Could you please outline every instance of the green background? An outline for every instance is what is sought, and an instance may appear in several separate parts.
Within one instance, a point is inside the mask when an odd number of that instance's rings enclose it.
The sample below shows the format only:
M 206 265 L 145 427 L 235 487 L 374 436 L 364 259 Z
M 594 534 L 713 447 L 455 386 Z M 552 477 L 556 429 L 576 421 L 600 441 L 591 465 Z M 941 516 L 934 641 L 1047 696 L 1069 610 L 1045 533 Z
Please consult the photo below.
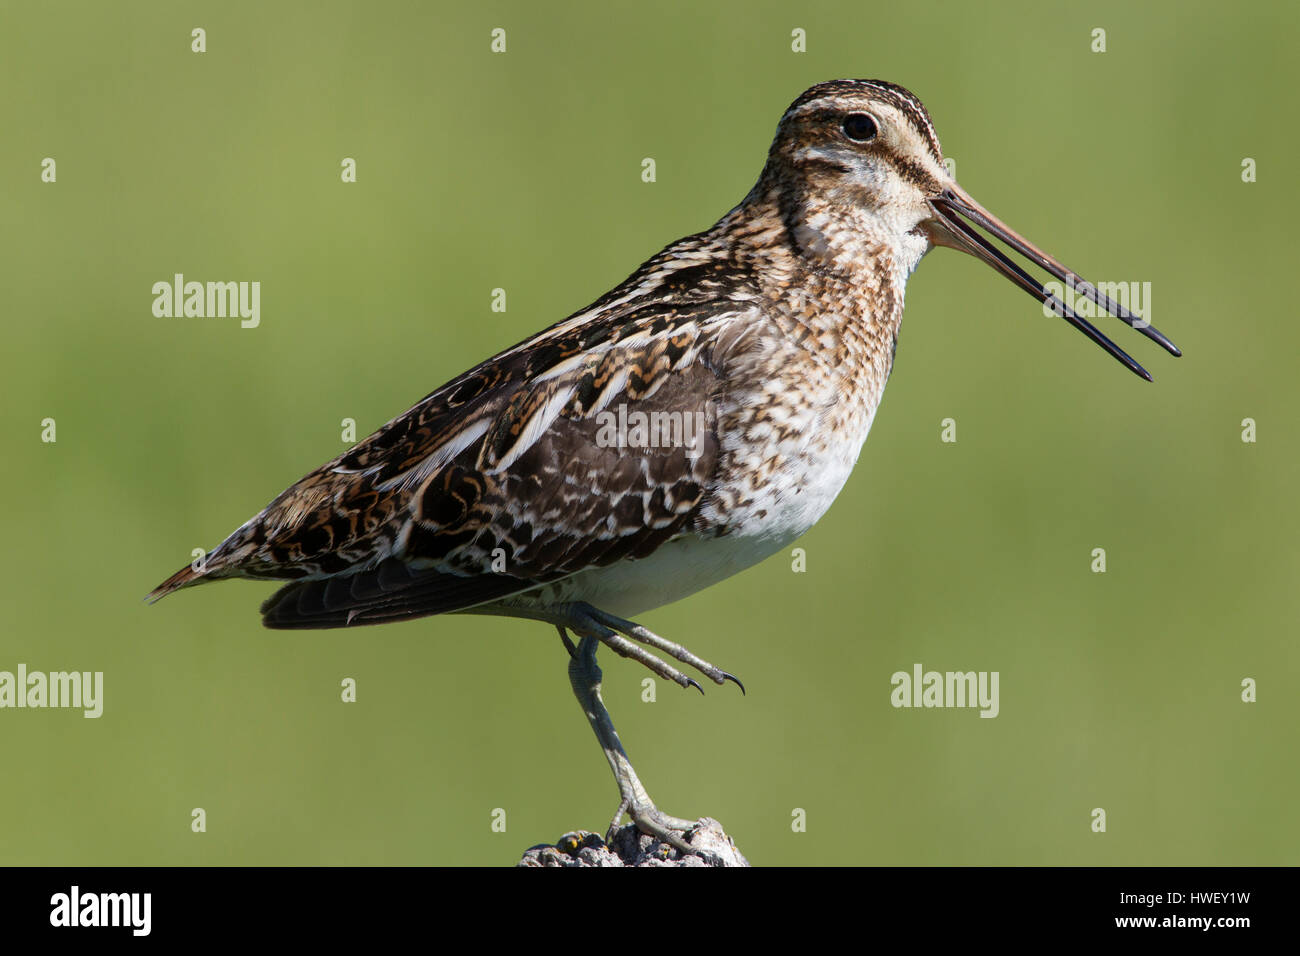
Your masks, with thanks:
M 807 573 L 793 574 L 789 553 L 642 620 L 745 680 L 700 696 L 660 682 L 656 703 L 640 701 L 641 667 L 603 653 L 606 702 L 649 792 L 669 813 L 718 817 L 754 864 L 1290 864 L 1298 862 L 1296 384 L 1300 331 L 1287 278 L 1296 252 L 1294 4 L 953 5 L 924 3 L 362 4 L 5 4 L 0 20 L 4 432 L 1 669 L 103 670 L 106 712 L 0 710 L 0 862 L 23 864 L 503 864 L 573 828 L 604 829 L 617 797 L 608 769 L 568 689 L 561 643 L 545 625 L 456 616 L 345 632 L 266 632 L 256 611 L 272 584 L 224 583 L 146 606 L 140 598 L 200 547 L 211 547 L 299 476 L 341 451 L 340 420 L 354 417 L 363 436 L 457 373 L 593 300 L 666 243 L 712 224 L 754 183 L 781 112 L 809 84 L 845 75 L 891 79 L 924 99 L 963 186 L 996 213 L 1091 280 L 1152 282 L 1153 318 L 1187 353 L 1176 361 L 1110 319 L 1100 323 L 1156 375 L 1143 384 L 973 258 L 937 249 L 913 277 L 893 381 L 854 475 L 827 518 L 806 536 Z M 924 667 L 1001 672 L 1001 716 L 890 707 L 890 674 Z M 244 331 L 235 320 L 154 318 L 151 285 L 178 272 L 197 280 L 260 280 L 262 326 Z M 340 183 L 341 158 L 357 158 L 358 183 Z M 491 28 L 507 29 L 507 54 L 489 52 Z M 358 703 L 340 702 L 342 678 L 358 680 Z M 1258 183 L 1241 182 L 1242 157 L 1258 160 Z M 1240 702 L 1245 677 L 1259 680 L 1259 702 Z M 489 311 L 494 287 L 508 290 L 508 312 Z M 1106 28 L 1108 52 L 1090 52 L 1092 28 Z M 193 27 L 207 29 L 207 53 L 190 52 Z M 44 417 L 57 419 L 57 444 L 39 440 Z M 790 52 L 792 28 L 807 30 L 807 53 Z M 39 181 L 45 156 L 57 159 L 57 183 Z M 190 832 L 193 807 L 207 810 L 207 833 Z M 1090 831 L 1092 808 L 1107 810 L 1107 833 Z M 1107 573 L 1089 571 L 1095 547 L 1107 549 Z M 656 158 L 658 182 L 640 181 L 645 156 Z M 946 417 L 957 420 L 958 442 L 939 441 Z M 1258 442 L 1240 440 L 1245 417 L 1258 422 Z M 793 809 L 806 810 L 807 832 L 791 832 Z

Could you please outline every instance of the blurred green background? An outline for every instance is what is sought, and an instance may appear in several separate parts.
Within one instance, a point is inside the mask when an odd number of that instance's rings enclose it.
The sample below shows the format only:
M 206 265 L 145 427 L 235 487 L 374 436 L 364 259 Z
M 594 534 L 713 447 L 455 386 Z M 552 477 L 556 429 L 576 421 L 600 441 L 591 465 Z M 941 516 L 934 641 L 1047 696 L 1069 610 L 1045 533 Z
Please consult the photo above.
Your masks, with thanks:
M 656 703 L 640 701 L 641 667 L 604 652 L 605 697 L 640 775 L 669 813 L 718 817 L 754 864 L 1296 864 L 1297 786 L 1297 324 L 1286 277 L 1295 254 L 1297 126 L 1279 112 L 1297 83 L 1295 5 L 1198 3 L 962 6 L 936 3 L 349 4 L 6 4 L 0 14 L 3 348 L 6 532 L 0 669 L 104 671 L 104 717 L 54 710 L 0 710 L 0 864 L 512 864 L 527 846 L 606 824 L 617 797 L 608 769 L 567 687 L 564 652 L 551 629 L 523 622 L 455 616 L 345 632 L 268 632 L 256 612 L 273 585 L 236 582 L 186 592 L 150 608 L 140 598 L 200 547 L 211 547 L 302 474 L 341 451 L 340 420 L 355 417 L 362 437 L 462 370 L 593 300 L 666 243 L 712 224 L 754 183 L 781 112 L 809 84 L 841 76 L 881 77 L 911 87 L 926 103 L 961 182 L 987 206 L 1091 280 L 1153 282 L 1153 318 L 1187 353 L 1175 361 L 1113 320 L 1100 323 L 1156 375 L 1145 385 L 974 259 L 938 249 L 913 278 L 893 381 L 856 471 L 828 518 L 803 539 L 808 571 L 793 574 L 789 554 L 641 620 L 745 680 L 700 696 L 660 683 Z M 1002 714 L 891 708 L 889 675 L 919 662 L 928 669 L 1000 671 Z M 262 323 L 153 317 L 151 285 L 178 272 L 197 280 L 260 280 Z M 491 28 L 507 30 L 507 53 L 489 52 Z M 342 158 L 357 159 L 358 183 L 340 182 Z M 1259 702 L 1240 702 L 1245 677 L 1259 680 Z M 1242 158 L 1258 160 L 1258 183 L 1241 182 Z M 342 678 L 358 681 L 358 702 L 340 702 Z M 57 419 L 57 444 L 40 442 L 43 418 Z M 40 182 L 42 158 L 57 160 L 57 183 Z M 1090 832 L 1092 808 L 1107 810 L 1107 833 Z M 1107 574 L 1089 571 L 1095 547 L 1107 549 Z M 207 833 L 190 832 L 193 807 L 207 810 Z M 495 287 L 508 290 L 508 312 L 489 311 Z M 207 53 L 190 52 L 192 28 L 206 29 Z M 807 53 L 791 52 L 791 29 L 807 30 Z M 1107 30 L 1107 53 L 1090 52 L 1094 27 Z M 645 156 L 657 160 L 657 183 L 640 181 Z M 939 441 L 946 417 L 957 420 L 958 442 Z M 1258 442 L 1240 440 L 1245 417 L 1257 420 Z M 807 811 L 807 832 L 791 832 L 793 809 Z

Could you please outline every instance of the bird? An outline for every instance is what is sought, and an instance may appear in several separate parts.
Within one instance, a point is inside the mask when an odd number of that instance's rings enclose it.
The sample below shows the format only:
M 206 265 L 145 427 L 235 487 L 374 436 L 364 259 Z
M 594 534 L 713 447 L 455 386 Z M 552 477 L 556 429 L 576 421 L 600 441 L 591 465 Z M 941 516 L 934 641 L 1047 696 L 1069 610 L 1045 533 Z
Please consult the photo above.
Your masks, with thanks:
M 146 597 L 149 602 L 202 582 L 236 577 L 281 583 L 261 607 L 262 623 L 273 630 L 354 627 L 453 613 L 509 616 L 555 627 L 567 652 L 570 685 L 613 771 L 620 797 L 607 840 L 627 814 L 638 830 L 689 854 L 694 821 L 671 816 L 655 806 L 632 766 L 603 700 L 596 651 L 602 645 L 682 687 L 703 688 L 683 667 L 719 685 L 739 679 L 633 619 L 709 587 L 785 549 L 825 515 L 856 465 L 894 364 L 907 280 L 928 250 L 943 245 L 977 257 L 1073 326 L 1134 373 L 1150 382 L 1151 374 L 992 240 L 1094 303 L 1086 314 L 1115 316 L 1177 357 L 1182 353 L 1167 337 L 1019 235 L 973 199 L 948 171 L 930 113 L 910 90 L 882 80 L 840 79 L 812 85 L 784 111 L 755 186 L 711 227 L 669 244 L 592 304 L 458 375 L 365 438 L 289 487 L 204 557 L 169 577 Z

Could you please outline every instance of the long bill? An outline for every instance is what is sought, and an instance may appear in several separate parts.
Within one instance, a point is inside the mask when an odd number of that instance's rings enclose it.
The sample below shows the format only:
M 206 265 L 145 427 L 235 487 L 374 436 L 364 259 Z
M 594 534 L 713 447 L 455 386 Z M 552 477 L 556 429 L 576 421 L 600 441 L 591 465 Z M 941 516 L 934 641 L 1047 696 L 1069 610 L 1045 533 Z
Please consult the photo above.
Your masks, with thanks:
M 936 216 L 928 225 L 932 242 L 965 251 L 983 261 L 1063 318 L 1137 375 L 1149 381 L 1153 378 L 1138 362 L 1085 319 L 1077 314 L 973 227 L 978 226 L 1000 241 L 1074 290 L 1077 295 L 1094 303 L 1102 312 L 1118 318 L 1160 345 L 1175 357 L 1182 354 L 1176 345 L 1144 319 L 1134 315 L 1027 240 L 985 209 L 954 182 L 929 202 Z

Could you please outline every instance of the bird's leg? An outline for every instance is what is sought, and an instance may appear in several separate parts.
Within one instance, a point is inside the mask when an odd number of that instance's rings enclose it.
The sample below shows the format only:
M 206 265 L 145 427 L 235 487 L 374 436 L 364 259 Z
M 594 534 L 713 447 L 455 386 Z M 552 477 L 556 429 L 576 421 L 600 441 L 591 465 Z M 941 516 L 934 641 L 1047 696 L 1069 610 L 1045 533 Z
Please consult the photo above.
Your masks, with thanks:
M 679 834 L 695 827 L 697 822 L 668 816 L 657 809 L 638 778 L 622 745 L 600 694 L 602 673 L 595 660 L 600 638 L 583 634 L 575 653 L 571 653 L 568 671 L 572 688 L 599 741 L 614 774 L 620 791 L 620 805 L 606 835 L 606 843 L 611 842 L 623 813 L 627 812 L 640 830 L 661 840 L 686 853 L 696 853 Z M 572 646 L 563 627 L 558 629 L 567 647 Z

